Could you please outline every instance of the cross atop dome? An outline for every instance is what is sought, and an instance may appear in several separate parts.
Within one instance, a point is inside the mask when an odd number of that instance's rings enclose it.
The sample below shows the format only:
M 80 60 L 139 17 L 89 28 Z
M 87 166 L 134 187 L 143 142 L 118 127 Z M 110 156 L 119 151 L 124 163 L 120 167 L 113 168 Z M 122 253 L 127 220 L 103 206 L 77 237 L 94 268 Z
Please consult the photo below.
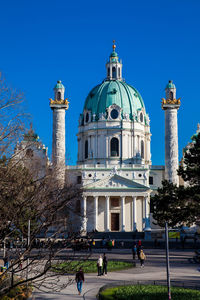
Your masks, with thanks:
M 115 51 L 116 45 L 115 44 L 115 40 L 113 40 L 113 51 Z
M 107 71 L 107 80 L 122 80 L 122 65 L 121 61 L 119 62 L 118 54 L 117 54 L 115 50 L 116 48 L 115 40 L 113 40 L 113 44 L 112 46 L 113 50 L 111 54 L 110 53 L 109 61 L 106 65 Z

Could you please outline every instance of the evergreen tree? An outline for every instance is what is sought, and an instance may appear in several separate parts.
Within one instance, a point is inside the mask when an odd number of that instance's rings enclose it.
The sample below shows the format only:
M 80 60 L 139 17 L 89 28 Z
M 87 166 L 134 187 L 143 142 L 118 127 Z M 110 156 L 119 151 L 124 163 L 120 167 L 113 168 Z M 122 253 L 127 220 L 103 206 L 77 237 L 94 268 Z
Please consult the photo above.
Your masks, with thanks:
M 153 211 L 153 217 L 156 222 L 159 226 L 164 227 L 165 222 L 169 222 L 168 223 L 170 227 L 185 225 L 190 225 L 196 223 L 200 220 L 200 133 L 192 136 L 192 141 L 185 149 L 182 166 L 180 166 L 178 171 L 178 175 L 182 177 L 185 183 L 185 186 L 180 186 L 178 187 L 170 182 L 166 181 L 166 180 L 162 182 L 162 187 L 158 189 L 157 194 L 151 197 L 151 208 Z
M 189 144 L 189 147 L 185 148 L 185 152 L 183 160 L 183 166 L 180 166 L 178 171 L 178 175 L 180 175 L 186 183 L 187 182 L 191 187 L 194 186 L 200 186 L 200 132 L 199 134 L 195 134 L 192 138 L 192 143 Z

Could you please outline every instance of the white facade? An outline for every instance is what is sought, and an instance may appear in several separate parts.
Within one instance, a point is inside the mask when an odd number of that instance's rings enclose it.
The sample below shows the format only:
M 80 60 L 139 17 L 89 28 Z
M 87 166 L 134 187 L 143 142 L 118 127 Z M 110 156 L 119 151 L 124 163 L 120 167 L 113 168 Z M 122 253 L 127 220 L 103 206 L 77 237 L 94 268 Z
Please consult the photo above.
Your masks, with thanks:
M 103 87 L 107 84 L 105 97 L 113 92 L 113 98 L 109 98 L 110 105 L 104 105 L 106 110 L 102 111 L 88 105 L 87 100 L 79 120 L 79 128 L 77 136 L 78 142 L 78 154 L 77 167 L 67 167 L 67 173 L 75 183 L 78 177 L 78 182 L 82 184 L 84 191 L 81 205 L 82 213 L 82 223 L 81 228 L 84 232 L 95 230 L 104 232 L 113 231 L 142 231 L 150 227 L 150 197 L 151 189 L 149 184 L 149 180 L 151 164 L 150 142 L 151 138 L 149 119 L 141 100 L 141 106 L 134 107 L 134 98 L 130 98 L 131 111 L 135 110 L 132 115 L 125 110 L 123 103 L 125 95 L 120 99 L 123 104 L 119 105 L 118 96 L 124 92 L 123 88 L 130 89 L 127 93 L 130 97 L 131 88 L 122 81 L 122 64 L 118 61 L 118 57 L 113 47 L 113 52 L 110 57 L 110 61 L 106 64 L 107 74 L 106 81 L 98 88 L 96 97 L 93 89 L 91 93 L 95 103 L 96 98 L 101 98 L 98 108 L 102 105 L 104 94 Z M 113 68 L 118 71 L 114 76 L 112 72 Z M 121 90 L 117 90 L 118 85 Z M 111 84 L 113 87 L 109 90 Z M 135 95 L 138 92 L 134 90 Z
M 181 101 L 176 99 L 176 88 L 171 82 L 166 91 L 166 99 L 163 99 L 162 107 L 165 111 L 165 132 L 166 166 L 152 166 L 150 144 L 151 140 L 150 123 L 142 98 L 136 89 L 125 83 L 122 77 L 122 64 L 119 60 L 114 45 L 109 61 L 106 65 L 107 77 L 101 84 L 93 88 L 86 99 L 83 111 L 80 117 L 77 137 L 78 141 L 78 151 L 77 166 L 66 166 L 66 179 L 83 187 L 83 196 L 80 204 L 80 215 L 73 215 L 73 227 L 86 233 L 95 230 L 102 232 L 117 231 L 140 231 L 149 230 L 153 226 L 150 211 L 150 194 L 155 193 L 164 178 L 178 184 L 176 173 L 178 166 L 177 110 Z M 59 84 L 55 89 L 55 93 L 60 92 L 59 98 L 55 94 L 55 100 L 51 100 L 50 106 L 53 110 L 53 161 L 56 166 L 58 161 L 63 163 L 65 155 L 65 110 L 69 107 L 64 97 L 63 89 Z

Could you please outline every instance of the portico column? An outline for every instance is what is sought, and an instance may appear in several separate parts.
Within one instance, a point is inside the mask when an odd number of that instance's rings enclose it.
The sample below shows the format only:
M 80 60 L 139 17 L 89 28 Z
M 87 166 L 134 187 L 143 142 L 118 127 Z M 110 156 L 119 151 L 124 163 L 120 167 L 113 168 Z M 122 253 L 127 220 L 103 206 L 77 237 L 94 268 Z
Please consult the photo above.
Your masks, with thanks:
M 108 196 L 106 196 L 106 226 L 105 231 L 108 231 L 106 232 L 110 231 L 110 225 L 109 227 L 110 220 L 109 215 L 110 217 L 109 207 L 110 197 Z
M 85 196 L 83 196 L 82 203 L 82 229 L 85 233 L 87 230 L 87 219 L 86 214 L 87 210 L 86 212 L 87 208 L 87 197 Z
M 123 195 L 121 198 L 121 231 L 125 231 L 125 198 Z
M 150 223 L 149 208 L 149 196 L 145 196 L 144 199 L 144 205 L 145 217 L 144 215 L 145 219 L 145 229 L 148 228 L 150 228 Z
M 94 199 L 94 231 L 96 229 L 97 231 L 98 223 L 98 196 L 95 196 Z
M 136 231 L 137 227 L 137 209 L 136 202 L 137 204 L 136 199 L 138 198 L 134 196 L 132 197 L 133 199 L 133 231 Z

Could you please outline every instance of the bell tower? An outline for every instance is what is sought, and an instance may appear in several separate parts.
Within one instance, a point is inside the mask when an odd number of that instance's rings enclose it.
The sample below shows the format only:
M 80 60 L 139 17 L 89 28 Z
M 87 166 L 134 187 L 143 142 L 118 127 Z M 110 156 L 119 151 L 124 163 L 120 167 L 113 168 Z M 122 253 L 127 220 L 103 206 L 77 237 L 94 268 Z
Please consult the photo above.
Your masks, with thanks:
M 166 95 L 166 99 L 162 98 L 162 108 L 165 112 L 165 179 L 170 181 L 174 184 L 179 185 L 179 180 L 177 172 L 179 164 L 178 157 L 178 135 L 177 116 L 177 112 L 180 106 L 180 98 L 176 100 L 176 88 L 174 83 L 170 80 L 167 85 L 165 89 Z
M 55 174 L 60 183 L 64 184 L 65 180 L 65 112 L 68 108 L 69 103 L 67 99 L 64 99 L 65 88 L 61 81 L 57 81 L 57 83 L 55 87 L 54 88 L 54 100 L 50 98 L 50 108 L 52 109 L 53 113 L 53 128 L 52 151 L 52 160 L 53 166 L 56 171 Z
M 121 60 L 119 63 L 119 61 L 118 55 L 115 50 L 116 46 L 115 44 L 115 40 L 113 40 L 113 50 L 110 56 L 109 61 L 106 65 L 107 73 L 107 80 L 122 80 L 122 64 Z

